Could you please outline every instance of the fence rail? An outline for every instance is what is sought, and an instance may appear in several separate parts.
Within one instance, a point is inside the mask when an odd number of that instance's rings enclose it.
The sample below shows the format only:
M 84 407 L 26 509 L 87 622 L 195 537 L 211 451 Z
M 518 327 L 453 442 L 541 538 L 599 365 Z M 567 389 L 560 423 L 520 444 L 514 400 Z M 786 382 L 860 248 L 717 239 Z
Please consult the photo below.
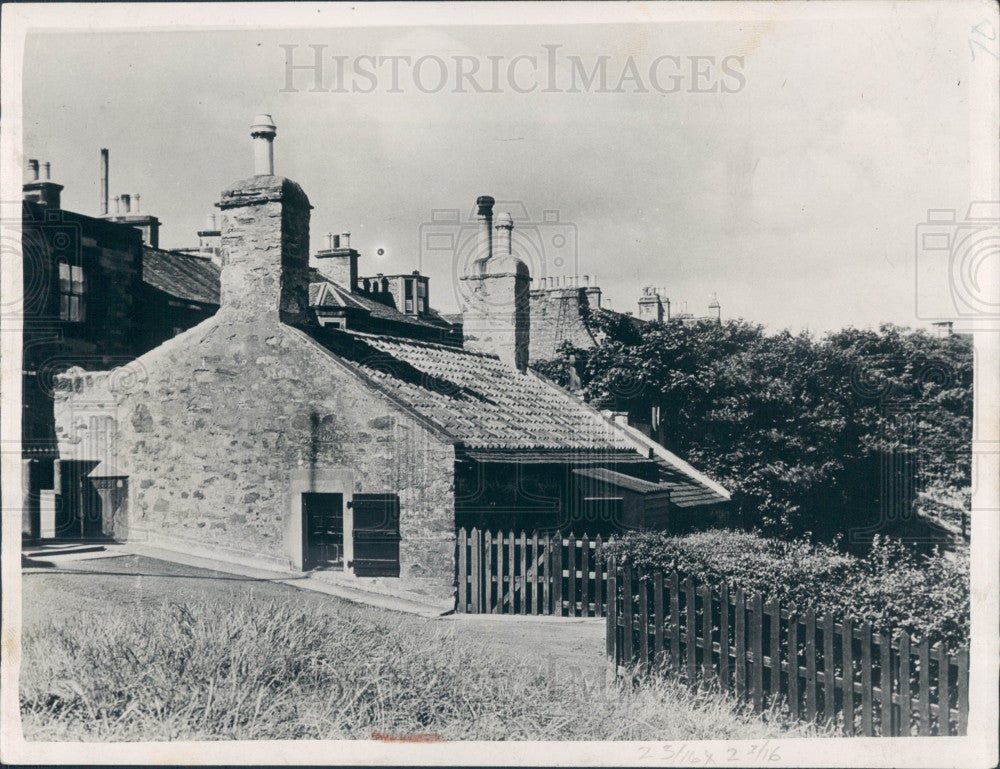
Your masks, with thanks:
M 926 639 L 914 643 L 904 631 L 890 636 L 873 632 L 869 624 L 856 625 L 848 618 L 838 619 L 829 614 L 818 616 L 812 609 L 803 611 L 736 590 L 700 585 L 675 573 L 640 575 L 629 569 L 617 569 L 612 559 L 608 566 L 607 652 L 620 665 L 636 665 L 640 672 L 657 666 L 669 669 L 691 684 L 699 680 L 716 682 L 752 704 L 757 712 L 781 700 L 795 717 L 810 721 L 833 722 L 847 734 L 892 736 L 966 734 L 968 715 L 969 648 L 965 647 L 952 656 L 939 644 L 929 645 Z
M 601 537 L 577 537 L 573 535 L 481 531 L 475 528 L 468 532 L 462 527 L 457 535 L 457 612 L 585 617 L 604 617 L 607 612 L 607 587 L 606 558 Z

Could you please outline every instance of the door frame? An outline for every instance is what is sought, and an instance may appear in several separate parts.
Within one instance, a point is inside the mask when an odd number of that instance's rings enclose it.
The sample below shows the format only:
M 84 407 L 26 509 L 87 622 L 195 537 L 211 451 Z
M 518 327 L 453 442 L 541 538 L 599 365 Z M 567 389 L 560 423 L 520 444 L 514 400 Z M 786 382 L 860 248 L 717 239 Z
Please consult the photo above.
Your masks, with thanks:
M 304 571 L 307 548 L 307 537 L 302 500 L 303 493 L 337 493 L 342 495 L 343 503 L 344 551 L 344 568 L 347 572 L 347 563 L 353 560 L 353 513 L 348 503 L 352 501 L 355 488 L 354 478 L 355 474 L 352 470 L 345 468 L 296 468 L 289 473 L 289 491 L 288 508 L 284 529 L 284 550 L 294 569 Z

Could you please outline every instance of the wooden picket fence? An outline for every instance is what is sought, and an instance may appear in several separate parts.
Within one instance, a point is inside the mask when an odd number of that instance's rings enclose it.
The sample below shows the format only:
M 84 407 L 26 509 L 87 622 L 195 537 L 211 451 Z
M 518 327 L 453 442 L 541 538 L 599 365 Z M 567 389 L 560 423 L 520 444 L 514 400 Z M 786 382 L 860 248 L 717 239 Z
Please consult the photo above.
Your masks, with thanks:
M 855 625 L 852 620 L 763 602 L 761 596 L 696 583 L 677 574 L 657 572 L 644 578 L 630 569 L 617 569 L 612 559 L 608 566 L 607 652 L 619 666 L 633 667 L 639 674 L 654 667 L 666 668 L 690 683 L 708 680 L 752 703 L 757 712 L 781 700 L 795 717 L 808 721 L 833 722 L 845 733 L 870 736 L 965 735 L 968 721 L 969 652 L 967 646 L 952 656 L 939 644 L 912 641 L 905 631 L 887 635 L 873 632 L 869 624 Z
M 457 589 L 456 612 L 461 613 L 478 613 L 602 617 L 607 613 L 607 583 L 605 545 L 600 536 L 593 538 L 572 535 L 481 531 L 475 528 L 468 532 L 462 527 L 457 535 Z

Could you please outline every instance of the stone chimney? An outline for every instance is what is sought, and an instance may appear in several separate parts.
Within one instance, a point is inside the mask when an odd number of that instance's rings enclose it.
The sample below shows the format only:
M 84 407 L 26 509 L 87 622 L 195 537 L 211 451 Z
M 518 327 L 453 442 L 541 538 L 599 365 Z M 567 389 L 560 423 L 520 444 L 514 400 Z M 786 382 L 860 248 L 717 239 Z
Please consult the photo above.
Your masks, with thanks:
M 591 309 L 601 309 L 602 303 L 602 291 L 598 283 L 596 274 L 593 276 L 584 276 L 585 282 L 585 293 L 587 298 L 588 304 Z
M 317 252 L 314 256 L 316 268 L 323 276 L 340 284 L 353 293 L 358 290 L 358 264 L 359 252 L 349 246 L 349 232 L 342 235 L 328 233 L 326 237 L 326 249 Z
M 664 308 L 658 290 L 650 286 L 643 288 L 643 292 L 639 299 L 639 308 L 638 317 L 643 320 L 661 322 L 664 320 Z
M 23 196 L 24 200 L 38 203 L 52 209 L 59 209 L 61 205 L 61 192 L 64 186 L 51 182 L 50 177 L 50 163 L 46 162 L 40 166 L 38 159 L 29 159 L 28 164 L 28 181 L 23 184 Z M 44 169 L 44 178 L 40 178 L 40 167 Z
M 709 317 L 713 317 L 717 323 L 721 323 L 721 306 L 718 300 L 716 292 L 712 292 L 710 302 L 708 306 L 709 312 Z
M 493 354 L 523 373 L 527 369 L 530 337 L 530 275 L 527 266 L 513 254 L 512 243 L 513 220 L 509 214 L 501 214 L 496 227 L 500 232 L 498 252 L 494 254 L 492 240 L 492 212 L 494 198 L 482 195 L 477 201 L 480 226 L 477 257 L 472 264 L 470 273 L 462 278 L 466 283 L 467 300 L 463 315 L 463 327 L 466 349 Z
M 313 319 L 308 300 L 309 276 L 309 225 L 311 206 L 306 195 L 299 185 L 283 177 L 259 173 L 254 176 L 237 182 L 223 192 L 220 200 L 222 265 L 220 292 L 221 309 L 231 311 L 238 317 L 249 321 L 263 319 L 297 324 L 310 323 Z M 266 117 L 269 130 L 268 148 L 275 134 L 275 127 L 267 115 L 256 117 L 250 133 L 256 145 L 262 141 L 262 118 Z

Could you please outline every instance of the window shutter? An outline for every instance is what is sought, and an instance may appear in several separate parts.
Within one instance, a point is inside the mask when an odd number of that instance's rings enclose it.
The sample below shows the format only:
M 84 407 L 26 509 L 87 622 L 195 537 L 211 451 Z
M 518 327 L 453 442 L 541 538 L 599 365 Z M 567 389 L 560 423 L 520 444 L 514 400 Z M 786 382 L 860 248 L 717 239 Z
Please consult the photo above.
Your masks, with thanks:
M 399 546 L 400 538 L 400 508 L 398 494 L 370 494 L 355 494 L 350 505 L 353 511 L 354 572 L 357 576 L 380 577 L 398 577 L 400 573 Z

